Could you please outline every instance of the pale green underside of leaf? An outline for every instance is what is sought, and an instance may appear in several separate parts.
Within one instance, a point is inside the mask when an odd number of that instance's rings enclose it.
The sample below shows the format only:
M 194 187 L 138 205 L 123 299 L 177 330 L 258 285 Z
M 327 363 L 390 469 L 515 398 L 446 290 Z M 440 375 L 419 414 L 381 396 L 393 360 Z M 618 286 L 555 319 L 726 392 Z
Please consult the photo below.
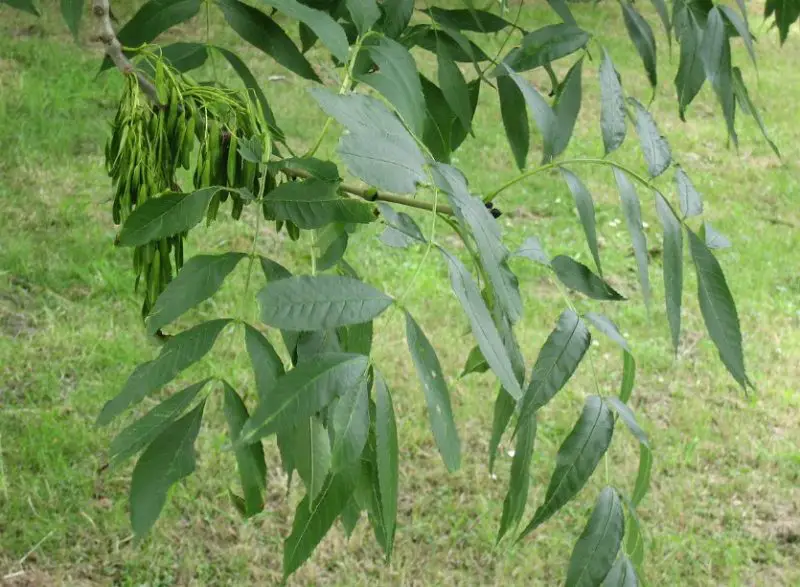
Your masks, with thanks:
M 406 327 L 407 341 L 417 373 L 425 395 L 430 423 L 437 446 L 449 471 L 456 471 L 460 465 L 460 442 L 453 417 L 449 391 L 437 356 L 433 348 L 423 332 L 410 314 L 406 313 Z
M 339 152 L 350 171 L 370 185 L 398 193 L 413 193 L 417 185 L 428 180 L 424 167 L 426 160 L 416 143 L 397 117 L 378 100 L 368 96 L 357 94 L 336 95 L 320 88 L 312 88 L 311 94 L 325 112 L 334 118 L 350 132 L 340 139 Z

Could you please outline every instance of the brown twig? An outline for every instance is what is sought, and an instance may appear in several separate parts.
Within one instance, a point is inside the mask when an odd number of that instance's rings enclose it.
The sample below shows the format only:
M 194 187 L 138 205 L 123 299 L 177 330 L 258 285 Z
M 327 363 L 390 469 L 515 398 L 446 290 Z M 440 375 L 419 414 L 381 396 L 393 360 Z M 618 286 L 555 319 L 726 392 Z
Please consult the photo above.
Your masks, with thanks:
M 379 192 L 371 188 L 367 188 L 345 184 L 340 184 L 340 190 L 368 201 L 382 201 L 428 211 L 434 211 L 434 204 L 431 203 L 397 195 L 384 192 Z M 306 179 L 313 178 L 312 174 L 304 170 L 284 167 L 279 170 L 289 176 Z M 438 204 L 435 209 L 439 213 L 452 216 L 454 213 L 451 207 Z
M 155 86 L 145 75 L 137 71 L 124 53 L 113 27 L 110 14 L 109 0 L 93 0 L 92 10 L 99 23 L 100 31 L 96 38 L 104 44 L 106 53 L 115 65 L 123 74 L 136 76 L 141 91 L 155 104 L 159 104 L 158 94 Z

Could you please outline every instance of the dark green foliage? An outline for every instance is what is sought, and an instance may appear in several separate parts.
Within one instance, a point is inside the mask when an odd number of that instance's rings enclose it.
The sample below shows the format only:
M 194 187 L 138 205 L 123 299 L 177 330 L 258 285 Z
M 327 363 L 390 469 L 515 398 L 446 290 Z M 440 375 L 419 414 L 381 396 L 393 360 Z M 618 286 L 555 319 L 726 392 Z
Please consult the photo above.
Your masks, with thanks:
M 645 238 L 642 204 L 653 194 L 660 224 L 666 317 L 675 351 L 680 343 L 685 230 L 697 280 L 697 303 L 723 364 L 743 388 L 749 387 L 737 309 L 714 250 L 730 247 L 732 241 L 701 218 L 704 202 L 646 106 L 628 94 L 608 52 L 589 43 L 594 32 L 581 29 L 564 0 L 548 0 L 556 22 L 528 31 L 511 22 L 510 13 L 485 5 L 415 7 L 413 0 L 266 0 L 259 6 L 235 0 L 215 0 L 225 24 L 267 58 L 314 84 L 309 93 L 329 119 L 304 155 L 293 151 L 301 143 L 284 135 L 254 72 L 231 49 L 181 38 L 159 48 L 152 41 L 201 12 L 200 0 L 149 0 L 116 33 L 137 76 L 128 76 L 106 151 L 106 165 L 116 189 L 112 214 L 120 229 L 116 244 L 132 248 L 138 285 L 145 290 L 145 331 L 163 341 L 158 357 L 135 368 L 119 395 L 107 402 L 97 421 L 103 425 L 172 382 L 188 367 L 201 364 L 226 326 L 241 327 L 254 383 L 252 392 L 202 380 L 173 392 L 116 436 L 109 451 L 114 464 L 142 452 L 131 477 L 131 523 L 138 537 L 147 533 L 159 516 L 170 487 L 194 471 L 196 441 L 209 394 L 222 393 L 207 409 L 222 410 L 242 489 L 230 492 L 233 505 L 248 517 L 265 509 L 267 472 L 264 445 L 274 433 L 285 473 L 300 477 L 303 496 L 284 544 L 283 574 L 288 577 L 307 560 L 338 518 L 349 536 L 364 512 L 387 559 L 392 555 L 398 523 L 400 438 L 392 397 L 373 350 L 381 330 L 402 310 L 411 359 L 421 384 L 435 444 L 450 472 L 460 468 L 462 453 L 447 371 L 434 346 L 458 345 L 456 357 L 467 358 L 460 376 L 489 372 L 498 385 L 489 440 L 489 467 L 492 471 L 503 435 L 514 420 L 513 459 L 497 539 L 516 530 L 526 511 L 537 428 L 551 409 L 564 409 L 558 396 L 591 348 L 590 326 L 623 351 L 619 395 L 586 396 L 582 414 L 559 447 L 548 488 L 520 538 L 537 529 L 582 492 L 610 445 L 619 419 L 639 442 L 639 466 L 629 501 L 609 486 L 601 491 L 566 570 L 566 585 L 638 586 L 644 555 L 644 533 L 635 509 L 648 492 L 655 454 L 630 405 L 637 371 L 632 349 L 600 304 L 626 300 L 613 286 L 623 276 L 604 274 L 593 196 L 572 169 L 589 164 L 613 168 L 644 300 L 650 302 L 649 252 L 659 248 Z M 670 19 L 665 0 L 651 0 L 669 43 L 678 42 L 674 82 L 680 119 L 707 79 L 714 92 L 730 139 L 736 144 L 735 111 L 753 116 L 769 146 L 778 154 L 731 52 L 731 38 L 741 42 L 755 65 L 755 45 L 744 10 L 704 1 L 674 0 Z M 368 266 L 350 259 L 365 242 L 352 236 L 363 225 L 378 220 L 386 225 L 380 239 L 403 264 L 420 252 L 426 262 L 435 246 L 443 255 L 453 292 L 471 332 L 470 339 L 429 340 L 412 316 L 405 293 L 394 298 L 379 289 Z M 508 216 L 499 196 L 530 176 L 558 168 L 571 191 L 595 271 L 564 253 L 551 257 L 532 236 L 512 253 L 501 232 Z M 524 171 L 531 151 L 541 151 L 541 163 L 482 195 L 473 193 L 455 154 L 469 133 L 482 140 L 475 123 L 481 84 L 497 87 L 499 111 L 515 166 Z M 538 264 L 525 269 L 555 278 L 569 290 L 558 322 L 542 345 L 528 377 L 514 326 L 526 318 L 520 281 L 511 267 L 524 266 L 521 256 Z M 213 255 L 194 250 L 184 265 L 184 245 L 203 248 L 205 240 L 184 238 L 229 210 L 232 218 L 254 220 L 252 247 Z M 599 126 L 605 158 L 563 159 L 579 118 L 585 82 L 600 85 Z M 658 82 L 656 38 L 640 4 L 621 0 L 622 19 L 653 90 Z M 240 312 L 165 335 L 162 329 L 189 318 L 246 264 L 246 287 L 236 293 Z M 677 205 L 642 173 L 609 158 L 625 141 L 628 117 L 634 124 L 649 178 L 658 178 L 674 165 Z M 283 248 L 309 243 L 311 267 L 292 272 L 258 253 L 263 220 L 272 223 Z M 216 52 L 240 78 L 244 90 L 183 75 L 200 70 Z M 800 4 L 767 0 L 764 16 L 773 18 L 781 43 L 800 14 Z M 77 38 L 86 4 L 83 0 L 61 0 L 60 9 L 69 30 Z M 318 154 L 335 120 L 342 128 L 337 154 L 345 169 Z M 181 192 L 177 165 L 193 173 L 195 191 Z M 435 54 L 435 78 L 416 62 L 420 50 Z M 255 295 L 250 286 L 257 257 L 267 282 Z M 538 89 L 527 72 L 542 67 L 552 88 Z M 5 0 L 3 4 L 36 15 L 40 11 L 30 0 Z M 259 301 L 261 325 L 251 325 L 254 296 Z M 440 231 L 452 229 L 460 244 L 452 248 Z M 567 246 L 573 255 L 576 243 L 546 243 L 550 251 Z M 418 209 L 424 220 L 398 210 L 398 205 Z M 286 349 L 271 346 L 277 330 Z M 367 186 L 349 184 L 348 172 Z M 300 48 L 286 31 L 299 32 Z

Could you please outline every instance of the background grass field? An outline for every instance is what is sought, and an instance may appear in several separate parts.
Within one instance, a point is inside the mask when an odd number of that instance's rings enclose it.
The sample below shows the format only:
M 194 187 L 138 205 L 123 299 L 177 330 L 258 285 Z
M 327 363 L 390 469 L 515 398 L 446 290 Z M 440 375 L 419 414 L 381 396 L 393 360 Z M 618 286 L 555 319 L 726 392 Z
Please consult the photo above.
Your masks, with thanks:
M 228 501 L 227 490 L 237 482 L 231 454 L 222 450 L 225 440 L 218 395 L 211 402 L 200 438 L 198 472 L 175 490 L 152 535 L 139 546 L 131 540 L 126 501 L 131 466 L 99 472 L 109 440 L 122 423 L 102 430 L 92 425 L 100 406 L 117 392 L 133 367 L 156 353 L 141 330 L 128 251 L 113 248 L 109 181 L 102 168 L 102 150 L 121 84 L 116 72 L 96 78 L 100 50 L 90 42 L 90 21 L 77 46 L 57 17 L 57 2 L 43 2 L 47 17 L 35 20 L 0 6 L 0 525 L 0 582 L 12 585 L 269 585 L 280 579 L 281 547 L 300 490 L 294 489 L 288 503 L 274 448 L 270 448 L 268 504 L 263 516 L 243 522 Z M 761 5 L 753 5 L 751 18 L 759 43 L 758 76 L 740 46 L 734 52 L 785 160 L 774 158 L 751 119 L 740 119 L 740 151 L 726 148 L 725 128 L 708 86 L 690 109 L 688 124 L 679 122 L 671 78 L 677 65 L 660 30 L 660 80 L 653 110 L 677 157 L 705 197 L 707 218 L 735 244 L 719 254 L 739 306 L 748 368 L 759 391 L 748 399 L 725 372 L 706 336 L 695 298 L 693 273 L 687 269 L 682 346 L 673 359 L 663 307 L 659 259 L 655 255 L 650 273 L 657 291 L 649 318 L 639 297 L 631 249 L 609 171 L 574 167 L 594 193 L 604 264 L 615 286 L 631 296 L 629 303 L 601 307 L 619 324 L 635 350 L 639 369 L 632 405 L 655 446 L 653 486 L 640 511 L 647 532 L 646 577 L 650 585 L 800 585 L 800 236 L 797 94 L 800 90 L 800 35 L 795 29 L 783 49 L 760 19 Z M 401 462 L 399 525 L 394 560 L 385 566 L 364 520 L 348 542 L 338 525 L 292 582 L 298 585 L 551 585 L 562 581 L 568 556 L 599 486 L 608 481 L 630 489 L 637 465 L 636 443 L 620 428 L 607 462 L 576 501 L 519 546 L 493 547 L 510 462 L 505 445 L 495 479 L 488 474 L 486 458 L 495 385 L 489 376 L 456 380 L 471 343 L 439 258 L 430 256 L 406 301 L 435 345 L 452 385 L 453 402 L 465 457 L 460 472 L 448 475 L 435 449 L 405 341 L 400 312 L 390 312 L 378 321 L 375 359 L 393 388 L 399 423 Z M 530 235 L 537 235 L 551 254 L 566 253 L 586 261 L 589 257 L 569 193 L 557 174 L 541 174 L 505 193 L 497 202 L 508 243 L 514 246 Z M 475 137 L 459 151 L 455 163 L 467 172 L 475 190 L 486 190 L 515 175 L 493 92 L 482 90 Z M 596 389 L 589 362 L 541 416 L 532 473 L 531 509 L 543 496 L 557 447 L 574 422 L 584 397 Z M 268 94 L 285 132 L 301 146 L 315 139 L 324 119 L 298 81 L 276 68 L 255 51 L 241 47 Z M 361 231 L 351 242 L 347 259 L 374 284 L 395 295 L 402 293 L 422 258 L 422 250 L 398 251 L 379 246 L 377 225 Z M 522 259 L 516 264 L 527 309 L 518 333 L 529 365 L 565 303 L 545 272 Z M 578 19 L 609 48 L 629 92 L 646 102 L 650 90 L 614 3 L 573 5 Z M 585 76 L 583 109 L 567 157 L 601 155 L 596 66 Z M 191 236 L 191 251 L 246 250 L 253 228 L 249 214 L 243 222 L 222 221 Z M 223 375 L 244 391 L 250 383 L 241 340 L 219 340 L 212 359 L 185 377 L 206 371 Z M 260 234 L 259 250 L 301 272 L 309 267 L 309 244 L 294 245 L 268 227 Z M 590 351 L 601 393 L 615 392 L 622 361 L 614 346 L 599 338 Z M 245 278 L 240 270 L 222 292 L 182 322 L 235 311 Z M 659 247 L 660 234 L 649 194 L 641 194 L 650 247 Z M 527 26 L 554 20 L 543 1 L 523 10 Z M 643 166 L 633 136 L 615 158 L 640 170 Z M 236 43 L 212 9 L 210 33 L 218 42 Z M 204 18 L 171 35 L 205 37 Z M 312 50 L 323 77 L 335 84 L 335 72 Z M 123 20 L 133 13 L 134 5 L 113 6 Z M 440 222 L 439 242 L 457 247 Z M 323 145 L 322 155 L 335 152 L 332 139 Z M 657 181 L 672 195 L 670 176 Z M 216 76 L 231 76 L 218 61 Z M 576 298 L 579 307 L 599 307 Z

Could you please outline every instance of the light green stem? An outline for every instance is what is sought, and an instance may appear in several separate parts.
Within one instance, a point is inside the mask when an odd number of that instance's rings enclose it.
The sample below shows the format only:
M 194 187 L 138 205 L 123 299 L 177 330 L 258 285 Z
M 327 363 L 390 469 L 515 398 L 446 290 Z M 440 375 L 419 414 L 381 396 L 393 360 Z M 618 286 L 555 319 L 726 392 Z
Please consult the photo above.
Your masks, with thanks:
M 657 190 L 657 187 L 649 180 L 630 168 L 624 165 L 609 159 L 593 158 L 573 158 L 549 163 L 526 171 L 506 182 L 496 189 L 485 196 L 484 201 L 490 202 L 501 193 L 507 189 L 532 176 L 542 172 L 571 165 L 576 165 L 585 164 L 610 167 L 620 169 L 629 175 L 638 182 L 650 189 Z

